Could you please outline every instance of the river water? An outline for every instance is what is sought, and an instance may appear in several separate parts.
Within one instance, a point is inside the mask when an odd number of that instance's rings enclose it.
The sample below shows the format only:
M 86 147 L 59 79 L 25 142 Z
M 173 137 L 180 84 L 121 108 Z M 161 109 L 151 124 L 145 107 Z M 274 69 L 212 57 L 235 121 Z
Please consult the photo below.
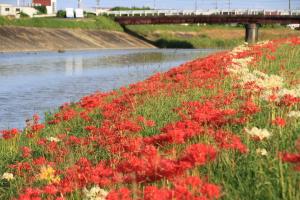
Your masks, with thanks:
M 108 50 L 86 51 L 78 51 L 61 53 L 53 52 L 25 53 L 14 53 L 0 54 L 0 129 L 15 128 L 23 128 L 25 124 L 25 119 L 31 118 L 36 113 L 43 117 L 45 112 L 52 111 L 59 106 L 66 102 L 78 101 L 81 97 L 96 91 L 107 91 L 142 80 L 157 72 L 162 72 L 198 57 L 202 57 L 215 51 L 211 49 L 183 50 L 166 49 L 139 49 L 135 50 Z

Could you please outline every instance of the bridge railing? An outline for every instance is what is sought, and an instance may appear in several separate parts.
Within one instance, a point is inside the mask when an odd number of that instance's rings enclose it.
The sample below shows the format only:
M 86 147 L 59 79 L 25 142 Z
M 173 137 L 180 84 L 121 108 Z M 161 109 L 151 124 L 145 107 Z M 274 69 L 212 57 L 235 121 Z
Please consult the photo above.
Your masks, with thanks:
M 167 10 L 169 9 L 163 10 L 138 10 L 116 11 L 109 11 L 97 10 L 97 9 L 93 12 L 97 15 L 101 15 L 118 16 L 167 16 L 198 15 L 300 15 L 300 10 L 269 10 L 247 9 L 224 9 L 220 10 L 215 9 L 205 10 Z

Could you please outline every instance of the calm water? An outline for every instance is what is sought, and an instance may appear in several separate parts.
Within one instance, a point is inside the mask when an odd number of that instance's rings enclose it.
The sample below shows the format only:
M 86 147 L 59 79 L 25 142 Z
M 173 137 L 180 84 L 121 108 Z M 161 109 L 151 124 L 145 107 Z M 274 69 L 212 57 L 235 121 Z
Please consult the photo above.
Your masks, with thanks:
M 23 128 L 25 119 L 30 118 L 35 112 L 42 116 L 44 112 L 50 111 L 56 108 L 65 102 L 77 101 L 83 96 L 96 91 L 107 91 L 142 80 L 157 72 L 162 72 L 192 59 L 206 55 L 215 51 L 210 49 L 194 50 L 187 50 L 140 49 L 136 50 L 113 50 L 83 51 L 60 53 L 51 52 L 29 53 L 0 54 L 0 130 L 14 127 Z

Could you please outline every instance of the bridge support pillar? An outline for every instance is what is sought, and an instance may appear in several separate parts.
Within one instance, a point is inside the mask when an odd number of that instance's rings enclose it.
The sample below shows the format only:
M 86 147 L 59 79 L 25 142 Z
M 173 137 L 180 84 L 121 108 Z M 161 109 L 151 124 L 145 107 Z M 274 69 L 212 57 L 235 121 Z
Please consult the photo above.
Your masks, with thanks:
M 253 23 L 249 23 L 251 24 L 246 24 L 245 26 L 246 32 L 245 37 L 245 41 L 249 43 L 249 44 L 256 43 L 258 39 L 258 32 L 259 24 Z

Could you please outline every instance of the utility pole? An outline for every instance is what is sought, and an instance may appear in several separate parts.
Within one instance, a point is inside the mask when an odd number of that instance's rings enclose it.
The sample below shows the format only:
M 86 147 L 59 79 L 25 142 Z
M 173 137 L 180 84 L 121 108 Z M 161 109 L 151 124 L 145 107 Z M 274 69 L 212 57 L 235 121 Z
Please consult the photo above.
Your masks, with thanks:
M 231 7 L 231 0 L 228 0 L 228 8 L 230 11 Z
M 216 0 L 215 8 L 217 11 L 218 7 L 218 0 Z
M 96 0 L 97 7 L 101 6 L 100 5 L 100 0 Z
M 81 0 L 78 0 L 78 8 L 81 8 Z
M 198 0 L 195 0 L 195 11 L 199 10 L 198 9 Z
M 289 0 L 289 15 L 291 15 L 291 0 Z
M 153 0 L 153 8 L 156 9 L 156 0 Z

